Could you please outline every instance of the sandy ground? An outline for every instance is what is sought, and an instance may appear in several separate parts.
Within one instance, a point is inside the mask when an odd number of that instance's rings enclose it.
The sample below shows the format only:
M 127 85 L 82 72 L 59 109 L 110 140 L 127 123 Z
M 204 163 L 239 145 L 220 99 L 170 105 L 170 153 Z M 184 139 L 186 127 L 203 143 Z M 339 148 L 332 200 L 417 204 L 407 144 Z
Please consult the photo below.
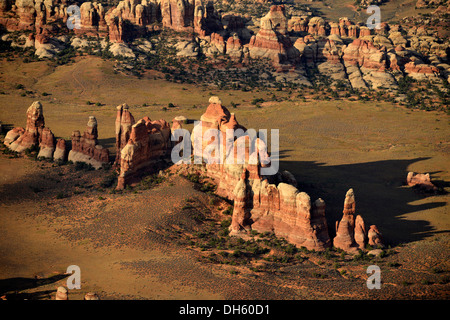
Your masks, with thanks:
M 334 252 L 331 258 L 313 253 L 301 253 L 303 259 L 297 260 L 292 255 L 287 263 L 267 261 L 278 252 L 235 259 L 217 259 L 223 249 L 201 247 L 214 236 L 225 216 L 218 214 L 221 203 L 211 206 L 209 195 L 199 191 L 187 180 L 175 175 L 150 190 L 133 189 L 120 194 L 111 193 L 111 188 L 101 188 L 102 181 L 110 174 L 103 171 L 77 171 L 71 166 L 55 166 L 51 163 L 22 158 L 12 159 L 0 153 L 0 294 L 11 298 L 52 299 L 57 287 L 65 284 L 65 271 L 69 265 L 80 265 L 82 276 L 82 290 L 70 290 L 71 299 L 81 299 L 88 290 L 98 293 L 102 299 L 375 299 L 391 298 L 410 299 L 434 298 L 449 299 L 449 194 L 421 194 L 403 185 L 408 171 L 427 172 L 442 189 L 450 191 L 448 115 L 436 112 L 409 111 L 384 102 L 316 101 L 303 102 L 292 100 L 264 103 L 261 109 L 249 103 L 256 97 L 270 98 L 271 92 L 216 91 L 227 107 L 233 101 L 239 104 L 234 111 L 239 122 L 249 128 L 280 129 L 281 168 L 290 170 L 297 179 L 300 190 L 309 193 L 313 200 L 319 197 L 326 200 L 330 231 L 341 216 L 345 193 L 350 187 L 355 190 L 358 214 L 363 216 L 367 224 L 377 224 L 391 248 L 383 259 L 357 261 Z M 178 115 L 197 120 L 205 109 L 211 92 L 186 84 L 171 84 L 151 78 L 139 80 L 112 73 L 112 63 L 96 58 L 83 58 L 75 63 L 51 69 L 44 61 L 26 64 L 4 63 L 0 65 L 0 85 L 5 94 L 0 95 L 0 113 L 3 124 L 25 126 L 25 111 L 34 100 L 42 100 L 47 125 L 59 137 L 68 137 L 73 130 L 83 130 L 89 115 L 96 115 L 99 125 L 99 142 L 114 152 L 114 119 L 117 105 L 127 101 L 135 118 L 146 117 L 169 120 Z M 365 287 L 366 267 L 374 262 L 382 267 L 384 285 L 380 291 L 370 291 Z M 198 224 L 182 209 L 187 199 L 194 199 L 198 210 L 207 217 L 207 221 Z M 210 222 L 217 228 L 206 238 L 192 236 L 208 230 Z M 34 92 L 24 97 L 15 86 L 20 83 Z M 173 110 L 161 111 L 170 101 L 179 106 Z M 86 105 L 87 101 L 101 102 L 102 106 Z M 288 97 L 286 92 L 274 92 L 280 96 Z M 223 240 L 236 246 L 229 238 Z
M 82 299 L 85 293 L 94 291 L 103 299 L 321 299 L 448 298 L 449 243 L 447 235 L 436 235 L 430 240 L 423 240 L 391 249 L 388 257 L 375 261 L 353 262 L 350 257 L 329 259 L 313 253 L 305 254 L 303 262 L 277 263 L 268 262 L 260 257 L 251 259 L 251 264 L 232 266 L 208 262 L 207 258 L 216 250 L 201 251 L 187 244 L 179 234 L 179 230 L 191 232 L 198 227 L 180 209 L 186 199 L 195 199 L 198 206 L 205 209 L 211 221 L 220 218 L 211 211 L 215 208 L 208 205 L 210 196 L 194 189 L 190 182 L 176 175 L 150 190 L 136 190 L 117 195 L 97 187 L 105 173 L 98 171 L 79 172 L 68 166 L 52 167 L 50 163 L 38 162 L 28 159 L 10 159 L 2 154 L 0 161 L 2 180 L 0 187 L 1 198 L 0 289 L 10 299 L 54 299 L 56 287 L 66 284 L 65 271 L 69 265 L 78 265 L 81 270 L 82 289 L 69 291 L 70 299 Z M 366 267 L 374 263 L 381 265 L 383 270 L 383 291 L 370 291 L 365 287 Z M 61 199 L 55 197 L 62 188 L 71 195 Z M 40 192 L 30 188 L 30 178 L 41 187 Z M 262 266 L 265 271 L 254 271 L 249 266 Z M 207 224 L 201 223 L 198 230 L 204 230 Z

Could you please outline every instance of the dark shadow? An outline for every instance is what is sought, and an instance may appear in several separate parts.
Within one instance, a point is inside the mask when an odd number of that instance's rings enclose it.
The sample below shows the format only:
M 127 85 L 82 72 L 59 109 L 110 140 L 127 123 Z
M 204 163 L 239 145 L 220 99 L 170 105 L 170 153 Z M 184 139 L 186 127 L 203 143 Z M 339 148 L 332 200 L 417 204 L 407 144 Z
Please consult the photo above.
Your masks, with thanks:
M 294 151 L 292 150 L 280 150 L 278 155 L 278 159 L 283 159 L 288 157 L 289 156 L 289 152 Z
M 0 296 L 7 295 L 7 299 L 11 295 L 17 298 L 22 299 L 26 296 L 31 296 L 27 298 L 34 296 L 39 296 L 44 294 L 48 294 L 49 291 L 44 291 L 33 293 L 18 293 L 24 290 L 31 289 L 50 284 L 54 283 L 63 279 L 69 276 L 69 274 L 59 274 L 44 279 L 28 278 L 19 277 L 0 280 Z M 18 297 L 22 296 L 22 298 Z
M 14 128 L 15 127 L 11 124 L 3 123 L 0 121 L 0 135 L 6 135 L 6 133 Z
M 308 193 L 313 201 L 320 197 L 326 202 L 326 213 L 330 236 L 335 237 L 335 223 L 342 218 L 342 214 L 345 195 L 349 187 L 354 189 L 356 201 L 356 214 L 360 214 L 363 218 L 367 227 L 375 223 L 383 234 L 386 244 L 394 245 L 423 239 L 437 233 L 450 233 L 450 230 L 438 231 L 433 228 L 428 221 L 407 219 L 405 215 L 415 212 L 422 212 L 426 215 L 426 211 L 448 205 L 445 198 L 440 201 L 415 205 L 414 202 L 427 198 L 431 195 L 420 193 L 412 188 L 405 186 L 405 182 L 409 166 L 416 162 L 429 159 L 428 157 L 403 160 L 390 160 L 362 163 L 330 166 L 325 164 L 312 161 L 280 161 L 280 170 L 288 170 L 296 177 L 299 190 Z M 439 182 L 439 184 L 448 186 L 448 182 Z
M 115 149 L 116 142 L 116 138 L 114 137 L 112 138 L 110 138 L 98 139 L 98 144 L 100 145 L 104 148 L 113 149 Z
M 42 291 L 34 292 L 30 293 L 22 292 L 6 294 L 5 296 L 7 300 L 11 301 L 16 300 L 37 300 L 50 299 L 52 298 L 52 294 L 55 293 L 55 290 L 44 290 Z

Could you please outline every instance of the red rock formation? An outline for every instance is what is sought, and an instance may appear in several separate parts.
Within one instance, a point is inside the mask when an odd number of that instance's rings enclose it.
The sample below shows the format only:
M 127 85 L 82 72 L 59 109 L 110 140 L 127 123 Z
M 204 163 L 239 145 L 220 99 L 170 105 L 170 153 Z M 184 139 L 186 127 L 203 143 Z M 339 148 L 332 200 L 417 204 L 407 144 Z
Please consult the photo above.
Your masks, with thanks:
M 45 122 L 43 114 L 43 109 L 41 104 L 39 101 L 35 101 L 27 110 L 27 122 L 26 127 L 22 134 L 18 138 L 16 134 L 22 132 L 21 128 L 10 133 L 8 132 L 7 136 L 9 135 L 8 139 L 11 139 L 14 135 L 17 138 L 10 142 L 9 147 L 12 151 L 21 152 L 27 149 L 38 145 L 40 136 L 45 125 Z
M 72 134 L 72 149 L 69 153 L 68 160 L 74 162 L 84 162 L 90 164 L 97 169 L 102 167 L 102 165 L 109 162 L 109 150 L 99 145 L 97 139 L 98 135 L 97 126 L 97 121 L 94 116 L 90 116 L 85 132 L 81 135 L 79 131 L 74 131 Z
M 360 28 L 359 37 L 363 37 L 372 35 L 371 34 L 371 30 L 368 27 L 364 26 L 361 26 Z
M 215 47 L 217 49 L 216 53 L 217 52 L 220 54 L 225 54 L 226 50 L 226 44 L 223 37 L 220 35 L 216 33 L 212 33 L 210 37 L 210 45 Z
M 359 215 L 357 215 L 355 220 L 354 237 L 355 242 L 358 246 L 359 249 L 364 250 L 366 242 L 366 233 L 365 226 L 363 218 Z
M 15 4 L 16 6 L 16 13 L 18 17 L 19 22 L 17 30 L 31 30 L 34 28 L 34 24 L 36 15 L 36 11 L 34 3 L 34 0 L 17 0 Z
M 129 111 L 129 106 L 125 103 L 118 106 L 117 109 L 117 114 L 115 123 L 116 145 L 116 153 L 115 166 L 120 165 L 120 153 L 123 148 L 127 144 L 130 137 L 131 132 L 131 128 L 135 123 L 135 119 Z
M 25 129 L 21 127 L 16 127 L 9 131 L 8 131 L 6 135 L 4 140 L 4 144 L 9 147 L 11 143 L 18 139 L 21 136 L 25 133 Z
M 53 156 L 54 161 L 62 161 L 62 162 L 66 161 L 68 152 L 65 139 L 58 139 L 57 141 L 55 150 Z
M 66 288 L 61 286 L 57 288 L 56 297 L 55 295 L 55 300 L 68 300 L 68 292 Z
M 345 37 L 350 36 L 349 33 L 349 28 L 354 25 L 353 24 L 347 17 L 344 17 L 339 19 L 339 25 L 340 35 L 341 37 Z M 355 37 L 357 37 L 357 34 L 355 34 Z
M 346 251 L 352 251 L 356 250 L 354 235 L 355 221 L 354 212 L 355 214 L 355 200 L 354 196 L 353 189 L 349 189 L 347 193 L 345 198 L 344 205 L 343 216 L 340 222 L 336 222 L 336 235 L 333 241 L 334 247 L 342 249 Z
M 125 38 L 126 38 L 124 34 L 124 23 L 122 18 L 120 17 L 112 16 L 107 17 L 107 18 L 109 37 L 110 42 L 120 43 L 124 42 Z
M 147 116 L 132 125 L 129 138 L 126 145 L 122 149 L 117 151 L 120 155 L 120 165 L 117 189 L 119 190 L 124 189 L 125 186 L 132 183 L 138 178 L 141 173 L 146 172 L 155 171 L 158 167 L 160 161 L 168 152 L 171 144 L 170 139 L 171 132 L 169 124 L 165 120 L 151 121 Z M 118 141 L 115 145 L 121 145 Z
M 161 0 L 161 10 L 162 20 L 163 26 L 177 31 L 186 31 L 193 28 L 194 16 L 194 3 L 184 0 Z
M 172 125 L 171 130 L 172 134 L 175 130 L 179 129 L 182 129 L 182 125 L 188 120 L 183 116 L 176 116 L 172 121 Z
M 0 15 L 2 15 L 11 10 L 12 4 L 13 3 L 12 0 L 1 0 L 0 3 Z
M 293 58 L 293 45 L 289 38 L 285 36 L 287 29 L 287 19 L 284 14 L 284 6 L 275 6 L 277 5 L 271 7 L 270 11 L 266 16 L 261 19 L 260 25 L 260 29 L 257 34 L 250 39 L 249 48 L 250 57 L 255 58 L 267 57 L 271 59 L 276 65 L 282 63 L 291 58 Z
M 307 32 L 308 30 L 308 18 L 304 16 L 302 17 L 292 17 L 288 22 L 288 29 L 289 31 L 300 32 Z
M 356 25 L 352 25 L 348 26 L 348 37 L 353 38 L 358 38 L 359 36 L 359 27 Z
M 308 33 L 312 35 L 326 36 L 325 26 L 325 22 L 323 18 L 319 17 L 314 17 L 310 19 L 308 25 Z
M 43 129 L 39 138 L 39 142 L 40 150 L 38 154 L 38 158 L 43 157 L 41 158 L 53 159 L 53 154 L 55 150 L 55 138 L 53 134 L 49 128 L 43 128 Z
M 378 229 L 375 225 L 371 225 L 369 230 L 368 233 L 368 244 L 373 247 L 384 247 L 382 240 L 382 236 Z
M 348 45 L 346 49 L 344 50 L 342 59 L 347 63 L 351 65 L 355 65 L 376 71 L 384 72 L 386 68 L 386 55 L 384 51 L 375 47 L 373 43 L 365 40 L 355 39 L 352 43 Z
M 277 186 L 268 182 L 267 177 L 261 176 L 261 167 L 269 165 L 270 161 L 264 141 L 257 138 L 254 141 L 255 147 L 251 148 L 253 141 L 234 117 L 221 103 L 217 97 L 211 97 L 209 106 L 201 118 L 201 122 L 194 129 L 192 134 L 194 147 L 197 156 L 203 156 L 222 143 L 224 149 L 223 154 L 219 155 L 211 153 L 212 157 L 203 158 L 206 162 L 204 174 L 215 181 L 217 185 L 216 193 L 224 197 L 234 200 L 234 209 L 230 231 L 232 235 L 238 235 L 251 229 L 263 232 L 268 231 L 285 238 L 291 243 L 311 249 L 322 250 L 331 245 L 328 233 L 325 216 L 325 206 L 322 200 L 318 200 L 311 206 L 309 196 L 304 193 L 300 193 L 295 186 L 282 182 Z M 234 129 L 236 134 L 227 145 L 226 129 Z M 287 181 L 295 180 L 290 173 L 285 173 L 280 175 Z M 205 136 L 209 129 L 216 129 L 215 134 L 211 136 Z M 224 161 L 219 163 L 212 161 L 221 159 Z M 197 150 L 195 144 L 201 145 Z M 243 129 L 239 134 L 236 130 Z M 244 150 L 243 154 L 237 151 Z M 239 159 L 243 160 L 240 164 Z
M 235 130 L 239 129 L 246 130 L 245 128 L 239 125 L 234 115 L 228 111 L 228 109 L 223 106 L 221 100 L 217 97 L 211 97 L 209 100 L 210 103 L 205 112 L 200 118 L 200 122 L 194 129 L 192 135 L 192 142 L 200 141 L 201 145 L 201 149 L 194 150 L 198 156 L 204 156 L 204 150 L 212 143 L 215 138 L 215 135 L 209 139 L 203 138 L 209 129 L 216 129 L 220 133 L 220 137 L 217 137 L 222 143 L 224 147 L 226 143 L 226 130 L 231 129 Z
M 92 3 L 93 2 L 85 2 L 81 4 L 80 9 L 80 19 L 81 27 L 85 29 L 93 28 L 94 27 L 98 25 L 98 22 L 99 18 L 95 9 Z
M 238 36 L 233 36 L 228 38 L 226 45 L 226 54 L 232 58 L 238 60 L 242 58 L 243 54 L 243 46 Z
M 341 32 L 340 31 L 340 27 L 338 23 L 332 22 L 330 24 L 330 34 L 333 35 L 333 34 L 338 35 L 340 36 Z
M 359 215 L 357 215 L 355 220 L 355 201 L 353 189 L 349 189 L 346 195 L 344 205 L 343 216 L 340 222 L 336 222 L 336 235 L 333 241 L 334 247 L 342 249 L 345 251 L 354 253 L 357 249 L 364 250 L 367 242 L 373 246 L 374 244 L 381 245 L 381 235 L 375 226 L 371 226 L 369 231 L 367 233 L 363 218 Z
M 417 61 L 410 61 L 404 65 L 404 70 L 408 75 L 417 80 L 422 80 L 426 79 L 430 77 L 437 77 L 439 74 L 439 69 L 436 67 L 431 65 L 420 63 L 415 62 Z
M 315 62 L 324 62 L 324 61 L 336 64 L 340 64 L 340 51 L 336 45 L 335 41 L 328 39 L 322 39 L 317 42 L 317 54 L 315 58 Z
M 274 232 L 276 236 L 283 237 L 289 242 L 299 247 L 305 247 L 310 250 L 323 250 L 331 246 L 331 242 L 329 238 L 327 225 L 325 215 L 325 204 L 322 199 L 318 199 L 312 204 L 308 195 L 304 192 L 300 192 L 293 186 L 281 182 L 278 186 L 267 183 L 267 180 L 263 180 L 260 184 L 253 183 L 253 193 L 259 193 L 259 197 L 254 198 L 250 218 L 253 222 L 251 228 L 260 232 Z
M 431 182 L 430 176 L 427 172 L 427 174 L 423 174 L 419 173 L 409 172 L 406 181 L 407 185 L 412 187 L 416 186 L 421 189 L 427 191 L 436 191 L 437 187 Z
M 248 180 L 246 176 L 247 172 L 245 169 L 242 173 L 241 178 L 234 188 L 233 193 L 234 203 L 232 219 L 230 230 L 237 232 L 243 230 L 249 230 L 251 223 L 250 219 L 251 213 L 250 214 L 251 208 L 249 205 L 252 201 L 251 187 L 248 184 Z

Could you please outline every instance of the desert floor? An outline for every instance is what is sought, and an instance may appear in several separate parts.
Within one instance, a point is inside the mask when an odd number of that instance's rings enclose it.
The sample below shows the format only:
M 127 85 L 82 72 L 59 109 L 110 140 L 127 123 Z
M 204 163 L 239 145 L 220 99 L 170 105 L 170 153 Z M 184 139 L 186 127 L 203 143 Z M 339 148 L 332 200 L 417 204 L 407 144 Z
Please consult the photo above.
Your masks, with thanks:
M 46 124 L 56 136 L 68 138 L 73 130 L 83 130 L 90 114 L 97 117 L 100 143 L 114 152 L 114 126 L 116 106 L 125 102 L 136 119 L 146 116 L 169 121 L 179 114 L 197 120 L 207 107 L 209 95 L 218 95 L 246 128 L 280 130 L 281 169 L 294 173 L 301 191 L 307 192 L 313 200 L 319 197 L 325 200 L 330 230 L 341 215 L 345 192 L 350 188 L 355 189 L 357 213 L 362 215 L 368 225 L 377 224 L 388 246 L 385 257 L 360 260 L 335 252 L 328 256 L 311 252 L 301 252 L 281 261 L 269 257 L 286 255 L 282 248 L 274 246 L 268 253 L 225 259 L 217 258 L 224 249 L 201 246 L 205 233 L 210 237 L 228 217 L 221 212 L 230 204 L 199 190 L 192 183 L 176 173 L 167 175 L 163 182 L 149 189 L 136 187 L 116 194 L 111 187 L 102 187 L 102 183 L 112 172 L 75 170 L 73 165 L 57 166 L 47 161 L 35 161 L 26 157 L 13 158 L 5 154 L 0 155 L 0 293 L 8 298 L 52 299 L 58 286 L 66 283 L 64 272 L 69 265 L 78 265 L 81 269 L 82 289 L 69 291 L 70 299 L 82 299 L 86 292 L 95 291 L 103 299 L 418 299 L 426 298 L 449 299 L 449 194 L 424 194 L 403 185 L 408 171 L 430 173 L 433 181 L 444 190 L 449 191 L 449 122 L 445 113 L 413 111 L 386 102 L 334 101 L 299 101 L 287 92 L 252 92 L 210 90 L 195 86 L 164 82 L 157 73 L 138 79 L 113 72 L 112 62 L 92 57 L 83 57 L 68 65 L 53 67 L 44 62 L 22 63 L 17 61 L 0 64 L 0 121 L 9 126 L 25 126 L 26 110 L 33 101 L 40 100 L 43 105 Z M 368 290 L 365 283 L 367 278 L 366 267 L 374 263 L 382 269 L 382 289 Z M 262 97 L 266 101 L 258 108 L 251 104 L 252 99 Z M 282 101 L 270 101 L 274 93 Z M 178 107 L 163 110 L 171 102 Z M 253 240 L 263 240 L 262 235 L 254 235 Z M 237 103 L 237 108 L 230 108 L 231 102 Z M 185 203 L 194 203 L 189 210 Z M 194 215 L 202 213 L 201 221 Z M 26 89 L 16 89 L 20 83 Z

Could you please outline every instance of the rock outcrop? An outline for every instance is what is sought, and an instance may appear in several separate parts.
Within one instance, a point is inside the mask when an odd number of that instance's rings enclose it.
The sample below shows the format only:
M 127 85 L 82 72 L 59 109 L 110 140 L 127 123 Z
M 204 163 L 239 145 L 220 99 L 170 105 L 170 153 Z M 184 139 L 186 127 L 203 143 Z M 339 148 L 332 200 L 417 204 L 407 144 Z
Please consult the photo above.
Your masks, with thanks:
M 333 240 L 333 246 L 341 249 L 347 252 L 355 252 L 358 250 L 365 250 L 366 243 L 370 243 L 370 236 L 373 236 L 373 241 L 377 241 L 371 230 L 367 231 L 365 225 L 363 218 L 357 214 L 355 218 L 356 208 L 356 204 L 353 189 L 349 189 L 346 194 L 344 203 L 343 216 L 341 220 L 336 222 L 336 235 Z M 381 243 L 381 237 L 378 242 Z M 376 230 L 376 226 L 370 226 L 374 227 Z
M 40 137 L 45 126 L 45 122 L 43 113 L 43 109 L 42 104 L 38 101 L 34 101 L 27 111 L 27 121 L 25 129 L 21 128 L 16 128 L 8 132 L 5 138 L 5 144 L 12 150 L 17 152 L 21 152 L 27 149 L 31 148 L 35 146 L 39 146 Z
M 382 236 L 378 229 L 375 225 L 371 225 L 368 232 L 368 244 L 373 247 L 378 248 L 383 248 L 384 246 L 382 239 Z
M 68 151 L 66 141 L 65 139 L 58 139 L 56 145 L 55 150 L 53 156 L 53 160 L 63 162 L 67 160 Z
M 55 295 L 55 300 L 68 300 L 68 292 L 66 288 L 61 286 L 57 288 L 56 297 Z
M 273 5 L 271 8 L 269 13 L 261 19 L 260 25 L 260 29 L 256 35 L 251 38 L 248 46 L 249 52 L 251 58 L 268 58 L 276 64 L 284 63 L 298 56 L 297 52 L 289 38 L 286 36 L 287 32 L 287 19 L 285 15 L 285 10 L 283 5 Z
M 124 104 L 117 106 L 117 112 L 115 125 L 116 145 L 116 155 L 115 164 L 116 166 L 120 165 L 121 152 L 128 142 L 129 138 L 130 138 L 132 126 L 135 124 L 135 120 L 130 111 L 128 106 L 125 102 Z
M 386 72 L 387 64 L 387 58 L 385 49 L 376 48 L 373 43 L 365 40 L 356 39 L 344 49 L 342 59 L 347 70 L 352 87 L 359 88 L 367 88 L 368 85 L 373 88 L 384 87 L 395 88 L 397 85 L 394 77 L 390 73 Z
M 218 97 L 211 97 L 209 106 L 201 118 L 201 122 L 193 129 L 192 138 L 195 155 L 202 158 L 206 162 L 204 175 L 215 181 L 217 188 L 216 193 L 227 198 L 234 200 L 234 208 L 230 230 L 230 234 L 240 236 L 250 230 L 255 230 L 261 232 L 273 232 L 278 236 L 283 237 L 295 245 L 317 250 L 323 250 L 331 245 L 328 233 L 325 215 L 325 203 L 320 199 L 311 204 L 309 197 L 306 193 L 302 193 L 293 185 L 286 183 L 290 182 L 296 184 L 295 178 L 288 172 L 279 175 L 285 182 L 278 182 L 278 185 L 270 183 L 268 178 L 262 174 L 260 169 L 271 164 L 271 160 L 267 153 L 267 147 L 263 140 L 249 135 L 245 128 L 238 123 L 234 115 L 225 108 Z M 233 129 L 234 137 L 225 135 L 228 129 Z M 224 152 L 219 152 L 221 145 Z M 215 129 L 211 135 L 210 129 Z M 196 144 L 201 147 L 195 149 Z
M 437 191 L 438 188 L 431 182 L 430 176 L 427 172 L 427 174 L 408 172 L 406 180 L 407 185 L 411 187 L 416 187 L 427 192 L 432 192 Z
M 53 159 L 53 154 L 55 151 L 55 138 L 53 134 L 49 128 L 43 128 L 43 129 L 39 138 L 39 145 L 40 149 L 38 154 L 38 158 L 40 158 Z
M 259 30 L 253 27 L 252 18 L 229 13 L 222 16 L 215 10 L 212 0 L 205 3 L 201 0 L 122 0 L 108 10 L 99 2 L 83 2 L 80 6 L 80 27 L 73 30 L 78 37 L 84 35 L 108 39 L 112 44 L 109 51 L 115 56 L 134 58 L 139 54 L 129 43 L 144 36 L 149 32 L 165 28 L 184 33 L 178 44 L 178 57 L 196 57 L 202 52 L 210 56 L 225 54 L 238 61 L 246 63 L 251 58 L 269 58 L 279 74 L 289 73 L 287 78 L 294 83 L 311 85 L 308 79 L 304 79 L 304 68 L 317 67 L 320 73 L 337 81 L 345 81 L 355 89 L 382 88 L 395 89 L 400 76 L 407 75 L 415 79 L 439 83 L 443 78 L 448 79 L 450 68 L 447 63 L 448 49 L 448 39 L 438 37 L 429 30 L 430 22 L 425 25 L 418 20 L 412 25 L 404 26 L 382 23 L 380 28 L 374 31 L 361 24 L 355 24 L 346 17 L 340 18 L 338 22 L 327 22 L 321 17 L 306 15 L 286 17 L 284 5 L 274 5 L 260 21 Z M 29 31 L 24 44 L 18 44 L 14 39 L 12 46 L 35 47 L 35 54 L 40 58 L 54 59 L 70 43 L 58 40 L 60 34 L 69 17 L 67 10 L 69 3 L 58 0 L 52 1 L 16 0 L 2 0 L 0 4 L 0 23 L 9 31 Z M 441 6 L 434 12 L 440 20 L 448 12 L 448 8 Z M 422 1 L 427 4 L 436 2 Z M 403 49 L 397 50 L 400 45 Z
M 68 160 L 74 163 L 79 162 L 83 162 L 91 165 L 97 169 L 101 168 L 103 164 L 109 163 L 109 150 L 99 145 L 97 140 L 98 136 L 97 125 L 97 121 L 94 116 L 90 116 L 85 130 L 82 136 L 79 131 L 73 131 L 71 138 L 72 142 L 72 148 L 68 156 Z
M 116 165 L 119 164 L 119 172 L 117 190 L 124 189 L 126 185 L 131 184 L 140 178 L 140 174 L 154 172 L 159 168 L 162 158 L 169 152 L 171 144 L 170 141 L 171 132 L 169 124 L 165 120 L 151 121 L 149 117 L 144 117 L 131 126 L 128 140 L 121 150 L 116 151 L 121 157 L 116 159 Z M 116 146 L 122 146 L 124 134 L 116 134 Z M 123 108 L 121 113 L 118 112 L 116 123 L 122 124 L 123 116 Z M 131 119 L 131 114 L 125 118 Z
M 353 189 L 349 189 L 347 192 L 344 203 L 343 218 L 338 222 L 336 222 L 336 235 L 333 241 L 334 247 L 342 249 L 346 251 L 356 250 L 354 235 L 355 223 L 355 216 L 354 218 L 355 210 L 355 200 L 354 196 Z

